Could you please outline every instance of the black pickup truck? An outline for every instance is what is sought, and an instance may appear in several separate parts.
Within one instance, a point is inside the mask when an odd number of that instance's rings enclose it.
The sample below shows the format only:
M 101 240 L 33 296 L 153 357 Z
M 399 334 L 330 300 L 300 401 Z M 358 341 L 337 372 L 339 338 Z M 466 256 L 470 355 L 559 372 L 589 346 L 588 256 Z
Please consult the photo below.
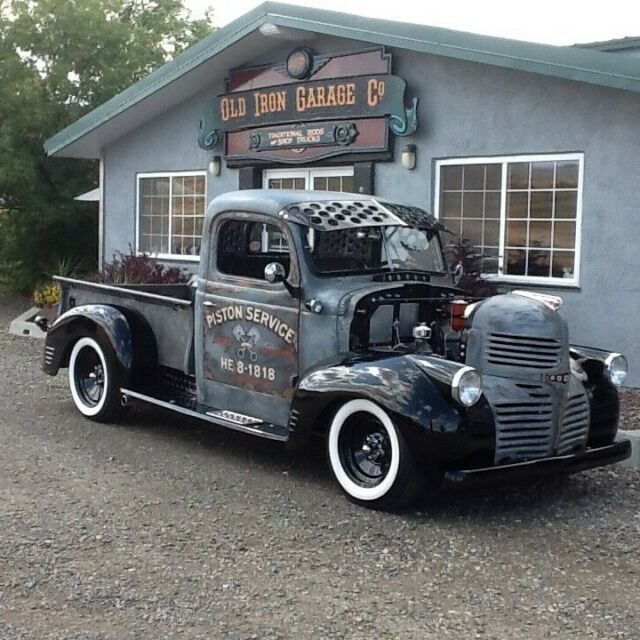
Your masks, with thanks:
M 323 441 L 334 476 L 350 500 L 375 508 L 395 508 L 412 500 L 427 483 L 509 482 L 542 474 L 566 474 L 623 460 L 631 454 L 629 441 L 616 441 L 619 412 L 618 386 L 624 381 L 628 364 L 622 355 L 587 347 L 570 345 L 567 324 L 558 310 L 562 299 L 521 290 L 472 302 L 457 287 L 443 255 L 441 223 L 421 209 L 356 194 L 259 190 L 230 193 L 213 200 L 206 213 L 199 272 L 192 285 L 116 286 L 59 278 L 63 293 L 60 317 L 47 329 L 43 371 L 52 376 L 67 367 L 72 398 L 81 414 L 96 421 L 113 421 L 131 399 L 150 403 L 181 414 L 304 449 Z

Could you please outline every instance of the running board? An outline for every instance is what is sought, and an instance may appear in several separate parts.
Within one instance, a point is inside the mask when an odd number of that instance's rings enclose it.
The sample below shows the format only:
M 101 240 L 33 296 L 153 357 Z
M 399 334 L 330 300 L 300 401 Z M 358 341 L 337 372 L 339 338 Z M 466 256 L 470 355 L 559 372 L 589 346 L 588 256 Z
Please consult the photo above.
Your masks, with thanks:
M 120 391 L 123 397 L 136 400 L 157 406 L 190 417 L 242 432 L 277 441 L 286 441 L 288 437 L 288 428 L 263 422 L 256 418 L 235 412 L 224 410 L 218 410 L 195 404 L 193 408 L 185 406 L 173 400 L 164 400 L 129 389 L 121 388 Z

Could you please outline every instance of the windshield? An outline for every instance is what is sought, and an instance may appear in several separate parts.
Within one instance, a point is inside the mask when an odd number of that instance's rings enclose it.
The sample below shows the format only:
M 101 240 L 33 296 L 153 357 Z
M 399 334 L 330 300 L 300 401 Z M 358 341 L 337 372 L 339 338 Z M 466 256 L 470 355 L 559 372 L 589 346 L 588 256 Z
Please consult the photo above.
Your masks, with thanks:
M 400 226 L 385 226 L 355 229 L 351 228 L 328 231 L 308 229 L 305 244 L 315 270 L 321 274 L 341 272 L 360 273 L 372 271 L 392 271 L 405 270 L 443 273 L 445 269 L 440 243 L 436 231 Z

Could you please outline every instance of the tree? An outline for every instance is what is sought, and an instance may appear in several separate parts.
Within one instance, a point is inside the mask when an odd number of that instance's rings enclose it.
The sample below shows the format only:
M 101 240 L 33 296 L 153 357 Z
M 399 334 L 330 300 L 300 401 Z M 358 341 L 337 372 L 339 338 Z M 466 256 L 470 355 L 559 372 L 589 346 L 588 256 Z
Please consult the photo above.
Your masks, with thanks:
M 96 220 L 85 204 L 73 202 L 73 196 L 98 186 L 97 164 L 93 161 L 45 158 L 42 144 L 50 136 L 118 93 L 203 37 L 213 29 L 209 11 L 203 19 L 194 19 L 181 0 L 0 0 L 0 204 L 0 277 L 14 289 L 27 290 L 63 257 L 86 261 L 95 260 L 97 240 Z

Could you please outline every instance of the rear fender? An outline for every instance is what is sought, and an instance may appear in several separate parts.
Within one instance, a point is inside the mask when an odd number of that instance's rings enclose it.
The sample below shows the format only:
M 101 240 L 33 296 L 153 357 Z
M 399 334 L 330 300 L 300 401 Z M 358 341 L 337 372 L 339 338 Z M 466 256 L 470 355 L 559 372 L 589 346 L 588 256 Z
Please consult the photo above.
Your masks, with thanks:
M 130 310 L 123 310 L 110 305 L 91 304 L 75 307 L 60 316 L 47 332 L 43 370 L 50 375 L 56 375 L 60 368 L 68 366 L 69 355 L 73 345 L 79 337 L 89 334 L 103 335 L 112 347 L 116 358 L 128 380 L 135 373 L 154 371 L 157 366 L 157 351 L 152 331 L 142 316 Z

